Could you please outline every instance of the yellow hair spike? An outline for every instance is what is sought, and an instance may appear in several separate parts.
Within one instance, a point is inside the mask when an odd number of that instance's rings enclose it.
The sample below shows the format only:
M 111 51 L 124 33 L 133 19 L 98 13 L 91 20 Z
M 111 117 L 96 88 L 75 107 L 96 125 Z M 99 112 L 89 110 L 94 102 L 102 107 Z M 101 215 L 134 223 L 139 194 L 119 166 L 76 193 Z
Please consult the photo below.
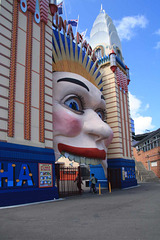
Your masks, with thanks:
M 75 61 L 78 62 L 78 45 L 76 40 L 75 51 Z
M 61 36 L 59 30 L 58 31 L 59 38 L 61 51 L 62 57 L 62 59 L 66 59 L 66 56 L 63 43 L 62 42 Z
M 100 66 L 98 66 L 97 70 L 94 72 L 93 77 L 96 78 L 100 70 Z
M 92 76 L 95 69 L 97 62 L 97 60 L 96 60 L 93 65 L 90 71 L 90 73 Z
M 79 63 L 82 64 L 82 43 L 81 46 L 79 56 Z
M 53 33 L 52 37 L 53 35 L 53 38 L 55 46 L 57 52 L 57 56 L 59 59 L 60 61 L 62 59 L 60 50 L 58 44 L 54 35 Z
M 55 62 L 59 62 L 57 61 L 59 60 L 55 51 L 53 47 L 52 49 L 52 53 L 54 57 Z
M 86 53 L 85 58 L 84 56 L 83 64 L 84 68 L 86 68 L 86 64 L 88 56 L 88 52 L 89 48 L 88 46 Z
M 98 87 L 100 90 L 102 86 L 99 85 L 102 85 L 98 83 L 100 82 L 102 78 L 101 75 L 95 80 L 96 84 L 99 84 Z M 103 83 L 102 82 L 102 84 L 103 84 Z
M 100 85 L 101 78 L 102 80 L 102 76 L 101 73 L 98 77 L 99 70 L 96 66 L 96 62 L 93 63 L 92 58 L 92 54 L 90 57 L 88 53 L 89 51 L 89 47 L 88 47 L 86 52 L 83 52 L 82 45 L 79 48 L 77 41 L 74 43 L 70 35 L 70 40 L 65 34 L 63 35 L 58 31 L 57 30 L 53 30 L 53 48 L 52 52 L 53 56 L 52 70 L 54 71 L 63 72 L 70 72 L 81 75 L 81 76 L 85 78 L 93 84 L 99 89 L 103 88 L 101 83 Z M 83 58 L 84 55 L 84 60 Z
M 67 59 L 69 59 L 69 52 L 67 40 L 66 35 L 64 35 L 65 40 L 65 44 L 66 54 Z
M 91 56 L 88 63 L 86 67 L 86 70 L 89 72 L 92 59 L 91 57 L 93 56 Z
M 73 47 L 71 35 L 70 38 L 70 56 L 72 61 L 74 61 Z

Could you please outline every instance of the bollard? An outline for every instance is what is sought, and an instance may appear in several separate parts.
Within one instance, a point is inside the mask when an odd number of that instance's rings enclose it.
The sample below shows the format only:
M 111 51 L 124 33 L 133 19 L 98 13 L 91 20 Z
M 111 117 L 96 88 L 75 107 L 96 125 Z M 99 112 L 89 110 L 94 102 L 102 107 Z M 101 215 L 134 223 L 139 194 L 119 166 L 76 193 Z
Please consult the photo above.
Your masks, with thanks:
M 101 195 L 101 186 L 99 182 L 99 195 Z
M 111 183 L 109 181 L 109 193 L 111 193 Z

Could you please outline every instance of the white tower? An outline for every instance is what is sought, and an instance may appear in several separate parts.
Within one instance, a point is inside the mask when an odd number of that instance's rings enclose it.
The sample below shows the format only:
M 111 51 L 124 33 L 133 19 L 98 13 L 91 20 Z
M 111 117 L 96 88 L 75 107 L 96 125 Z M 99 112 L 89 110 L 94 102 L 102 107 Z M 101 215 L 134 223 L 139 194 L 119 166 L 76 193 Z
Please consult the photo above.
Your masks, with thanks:
M 125 64 L 123 59 L 121 43 L 116 29 L 113 23 L 111 18 L 106 14 L 101 5 L 101 9 L 99 14 L 93 24 L 90 34 L 90 45 L 94 50 L 98 59 L 98 63 L 100 66 L 101 71 L 103 71 L 103 84 L 104 82 L 103 93 L 106 101 L 107 115 L 107 122 L 110 126 L 114 133 L 114 137 L 112 142 L 109 147 L 108 151 L 109 167 L 114 167 L 121 168 L 123 177 L 122 186 L 126 183 L 124 175 L 126 176 L 130 174 L 135 181 L 134 170 L 134 162 L 132 158 L 132 154 L 131 143 L 132 138 L 130 118 L 129 102 L 128 93 L 128 85 L 130 81 L 129 76 L 129 69 Z M 130 168 L 125 166 L 132 166 Z M 126 174 L 123 174 L 125 170 Z

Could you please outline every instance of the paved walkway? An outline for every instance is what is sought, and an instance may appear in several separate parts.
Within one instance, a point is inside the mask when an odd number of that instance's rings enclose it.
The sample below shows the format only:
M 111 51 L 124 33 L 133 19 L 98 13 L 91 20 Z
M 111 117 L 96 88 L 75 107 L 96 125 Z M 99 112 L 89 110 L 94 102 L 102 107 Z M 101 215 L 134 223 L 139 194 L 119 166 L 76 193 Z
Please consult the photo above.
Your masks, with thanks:
M 106 190 L 102 190 L 102 195 L 97 194 L 85 193 L 81 196 L 72 197 L 59 201 L 38 204 L 5 209 L 0 209 L 0 240 L 72 240 L 80 240 L 84 239 L 89 240 L 126 240 L 160 240 L 160 229 L 159 225 L 160 221 L 160 183 L 145 183 L 135 188 L 124 190 L 116 190 L 109 194 Z

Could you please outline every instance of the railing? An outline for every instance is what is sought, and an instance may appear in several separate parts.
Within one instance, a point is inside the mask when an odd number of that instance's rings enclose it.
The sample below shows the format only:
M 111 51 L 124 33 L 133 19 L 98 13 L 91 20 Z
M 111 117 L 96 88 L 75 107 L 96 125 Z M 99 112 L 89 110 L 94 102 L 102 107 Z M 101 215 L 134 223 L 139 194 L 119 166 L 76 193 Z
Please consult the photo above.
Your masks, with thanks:
M 55 165 L 56 180 L 56 184 L 58 189 L 59 195 L 59 197 L 63 197 L 70 196 L 74 195 L 81 194 L 81 178 L 80 167 L 77 168 L 73 167 L 65 167 L 61 166 L 58 164 Z

